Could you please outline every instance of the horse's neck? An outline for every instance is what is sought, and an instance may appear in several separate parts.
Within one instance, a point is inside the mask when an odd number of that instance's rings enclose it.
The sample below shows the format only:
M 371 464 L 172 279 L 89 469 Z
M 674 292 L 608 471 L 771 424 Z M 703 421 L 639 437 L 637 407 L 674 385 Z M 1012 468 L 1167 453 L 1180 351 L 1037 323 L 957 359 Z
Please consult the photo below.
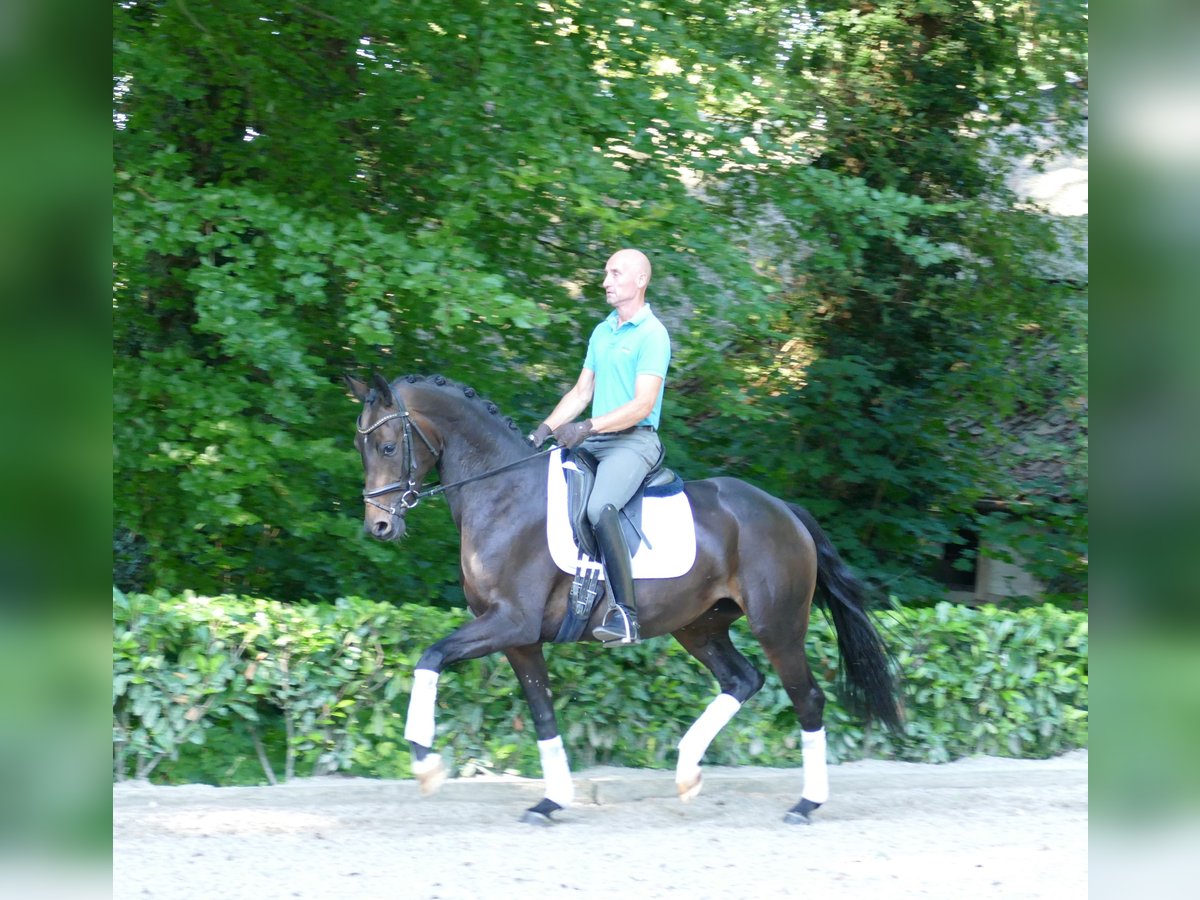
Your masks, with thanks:
M 523 454 L 518 446 L 514 452 L 500 452 L 482 456 L 472 452 L 457 455 L 448 451 L 441 472 L 442 483 L 449 484 L 469 479 L 477 479 L 447 492 L 446 497 L 455 522 L 461 531 L 504 530 L 498 526 L 511 524 L 510 520 L 545 488 L 545 458 L 520 462 L 532 455 L 529 451 Z
M 446 493 L 456 522 L 462 524 L 464 516 L 473 517 L 475 508 L 499 512 L 508 510 L 508 496 L 536 489 L 536 480 L 533 476 L 534 463 L 516 465 L 493 476 L 488 474 L 531 456 L 532 451 L 498 415 L 482 407 L 477 397 L 467 399 L 442 392 L 432 395 L 420 391 L 410 399 L 415 409 L 428 418 L 444 442 L 438 473 L 442 484 L 449 485 L 472 479 L 478 479 Z
M 519 460 L 528 453 L 504 436 L 499 439 L 492 435 L 456 435 L 447 437 L 440 466 L 440 476 L 445 483 L 465 480 L 508 465 Z

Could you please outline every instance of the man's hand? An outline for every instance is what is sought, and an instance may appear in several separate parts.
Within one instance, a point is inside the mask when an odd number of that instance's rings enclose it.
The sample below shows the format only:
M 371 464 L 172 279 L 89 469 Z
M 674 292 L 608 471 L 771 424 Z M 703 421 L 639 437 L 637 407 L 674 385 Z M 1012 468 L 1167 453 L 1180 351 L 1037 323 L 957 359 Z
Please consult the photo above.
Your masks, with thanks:
M 540 447 L 552 433 L 552 429 L 543 421 L 533 432 L 527 435 L 527 439 L 535 449 Z
M 592 420 L 588 419 L 581 422 L 572 422 L 559 427 L 554 433 L 555 437 L 561 445 L 569 449 L 574 449 L 584 442 L 593 432 Z

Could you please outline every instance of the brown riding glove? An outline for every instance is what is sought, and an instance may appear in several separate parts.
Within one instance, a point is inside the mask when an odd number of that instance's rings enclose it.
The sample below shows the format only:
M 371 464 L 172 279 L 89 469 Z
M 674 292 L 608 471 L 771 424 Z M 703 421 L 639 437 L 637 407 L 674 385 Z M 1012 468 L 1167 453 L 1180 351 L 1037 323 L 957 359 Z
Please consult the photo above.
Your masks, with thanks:
M 527 439 L 535 449 L 540 447 L 550 436 L 553 433 L 551 428 L 543 421 L 533 432 L 527 435 Z
M 592 420 L 588 419 L 581 422 L 572 422 L 559 427 L 553 434 L 561 445 L 569 449 L 574 449 L 583 443 L 587 438 L 593 434 Z

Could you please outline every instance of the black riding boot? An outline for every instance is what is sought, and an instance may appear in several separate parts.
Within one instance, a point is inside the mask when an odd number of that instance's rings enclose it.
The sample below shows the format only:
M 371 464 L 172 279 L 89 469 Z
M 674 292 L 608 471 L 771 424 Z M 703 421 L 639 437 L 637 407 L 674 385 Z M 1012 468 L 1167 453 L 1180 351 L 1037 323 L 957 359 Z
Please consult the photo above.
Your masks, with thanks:
M 621 528 L 616 508 L 611 504 L 604 506 L 594 527 L 594 531 L 601 551 L 606 575 L 615 605 L 610 603 L 604 622 L 593 631 L 593 636 L 609 645 L 626 645 L 640 643 L 640 637 L 637 619 L 631 556 Z

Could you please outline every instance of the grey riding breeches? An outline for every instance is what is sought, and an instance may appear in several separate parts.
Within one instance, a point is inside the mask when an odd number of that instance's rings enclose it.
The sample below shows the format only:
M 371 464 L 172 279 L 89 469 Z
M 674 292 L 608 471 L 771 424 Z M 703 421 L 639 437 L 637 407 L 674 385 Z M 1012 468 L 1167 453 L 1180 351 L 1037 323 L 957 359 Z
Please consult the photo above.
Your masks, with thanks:
M 594 526 L 604 505 L 611 504 L 619 510 L 628 502 L 658 460 L 661 452 L 661 444 L 656 430 L 640 429 L 631 432 L 595 435 L 587 439 L 582 446 L 594 455 L 599 462 L 595 484 L 588 502 L 587 514 L 589 522 Z

